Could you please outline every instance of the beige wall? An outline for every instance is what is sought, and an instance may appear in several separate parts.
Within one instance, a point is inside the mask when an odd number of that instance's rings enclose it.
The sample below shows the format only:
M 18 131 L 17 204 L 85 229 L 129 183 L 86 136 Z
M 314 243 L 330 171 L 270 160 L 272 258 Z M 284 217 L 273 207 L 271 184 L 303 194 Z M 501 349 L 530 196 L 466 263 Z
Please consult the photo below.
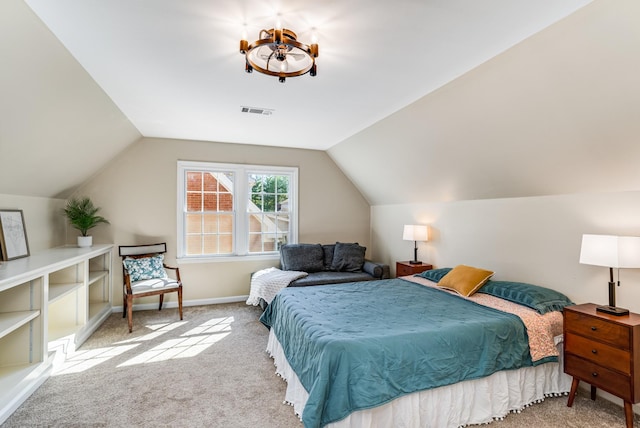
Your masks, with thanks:
M 138 131 L 84 69 L 34 13 L 23 0 L 2 0 L 0 4 L 0 111 L 0 193 L 39 197 L 66 198 L 80 185 L 127 146 L 141 137 Z
M 66 220 L 62 213 L 65 202 L 63 199 L 32 197 L 0 194 L 0 209 L 18 209 L 23 211 L 26 231 L 29 248 L 31 254 L 46 249 L 58 246 L 64 245 L 65 241 Z
M 355 241 L 369 247 L 369 205 L 353 185 L 335 165 L 325 152 L 318 151 L 177 140 L 144 138 L 129 148 L 80 189 L 77 194 L 90 196 L 102 209 L 101 213 L 112 223 L 108 226 L 102 225 L 93 230 L 94 242 L 112 242 L 118 245 L 167 241 L 169 246 L 168 261 L 174 264 L 176 255 L 177 181 L 177 160 L 224 162 L 269 165 L 294 166 L 299 167 L 299 241 L 329 243 L 337 241 L 350 242 Z M 185 286 L 184 299 L 189 301 L 231 298 L 249 294 L 249 274 L 264 267 L 277 265 L 277 260 L 246 262 L 180 263 L 180 269 Z M 114 305 L 121 303 L 121 276 L 120 259 L 116 256 L 114 260 Z M 75 243 L 77 232 L 70 230 L 67 237 L 67 243 Z
M 592 192 L 616 192 L 640 190 L 640 178 L 637 161 L 640 157 L 640 83 L 640 0 L 604 0 L 594 2 L 403 109 L 331 148 L 328 153 L 347 174 L 372 205 L 378 205 L 570 194 Z
M 594 302 L 602 305 L 608 303 L 608 268 L 578 264 L 582 234 L 604 234 L 640 236 L 640 225 L 637 214 L 640 210 L 640 192 L 619 192 L 453 202 L 443 203 L 376 206 L 372 208 L 372 242 L 375 249 L 374 256 L 395 265 L 395 260 L 407 260 L 413 255 L 413 243 L 402 240 L 402 224 L 428 224 L 430 228 L 430 241 L 418 244 L 419 258 L 440 268 L 464 264 L 486 268 L 495 271 L 495 279 L 529 282 L 562 291 L 577 303 Z M 640 313 L 640 269 L 620 269 L 622 286 L 617 289 L 618 305 Z

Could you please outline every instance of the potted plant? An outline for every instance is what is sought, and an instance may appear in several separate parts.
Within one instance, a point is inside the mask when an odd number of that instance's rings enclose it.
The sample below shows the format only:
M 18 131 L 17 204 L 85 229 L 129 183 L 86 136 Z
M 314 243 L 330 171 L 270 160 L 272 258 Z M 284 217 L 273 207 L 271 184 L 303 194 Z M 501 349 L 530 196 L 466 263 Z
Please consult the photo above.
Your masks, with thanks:
M 97 215 L 100 208 L 95 206 L 89 197 L 73 197 L 67 201 L 66 207 L 64 209 L 64 213 L 68 219 L 72 227 L 80 231 L 81 236 L 78 236 L 78 247 L 88 247 L 92 246 L 92 236 L 87 235 L 89 230 L 101 223 L 109 224 L 108 220 L 101 216 Z

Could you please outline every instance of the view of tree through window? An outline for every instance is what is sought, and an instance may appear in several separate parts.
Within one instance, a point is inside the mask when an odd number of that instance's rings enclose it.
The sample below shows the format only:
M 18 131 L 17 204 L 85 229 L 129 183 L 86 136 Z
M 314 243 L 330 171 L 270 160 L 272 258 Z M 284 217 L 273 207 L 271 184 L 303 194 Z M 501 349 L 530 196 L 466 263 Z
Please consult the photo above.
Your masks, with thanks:
M 289 220 L 289 177 L 280 175 L 250 174 L 249 179 L 251 205 L 247 208 L 250 214 L 249 247 L 249 252 L 262 252 L 277 251 L 279 247 L 288 242 Z
M 287 201 L 289 182 L 288 177 L 280 176 L 265 176 L 251 175 L 253 183 L 251 190 L 251 199 L 254 204 L 262 209 L 263 212 L 275 212 L 280 211 L 282 203 Z

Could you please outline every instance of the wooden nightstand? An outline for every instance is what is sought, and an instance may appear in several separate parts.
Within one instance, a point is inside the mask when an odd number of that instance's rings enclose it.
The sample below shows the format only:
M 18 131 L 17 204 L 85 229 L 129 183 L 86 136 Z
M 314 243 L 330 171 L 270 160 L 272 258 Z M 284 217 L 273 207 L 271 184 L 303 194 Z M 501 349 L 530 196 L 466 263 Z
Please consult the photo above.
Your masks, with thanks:
M 422 263 L 416 264 L 410 264 L 409 261 L 396 261 L 396 277 L 417 274 L 433 268 L 431 264 Z
M 564 372 L 573 376 L 573 380 L 567 406 L 572 407 L 578 385 L 581 380 L 591 384 L 591 399 L 595 400 L 597 387 L 623 399 L 627 427 L 632 428 L 634 415 L 632 405 L 640 400 L 640 348 L 640 315 L 633 313 L 622 316 L 615 316 L 596 311 L 596 304 L 583 304 L 564 308 Z

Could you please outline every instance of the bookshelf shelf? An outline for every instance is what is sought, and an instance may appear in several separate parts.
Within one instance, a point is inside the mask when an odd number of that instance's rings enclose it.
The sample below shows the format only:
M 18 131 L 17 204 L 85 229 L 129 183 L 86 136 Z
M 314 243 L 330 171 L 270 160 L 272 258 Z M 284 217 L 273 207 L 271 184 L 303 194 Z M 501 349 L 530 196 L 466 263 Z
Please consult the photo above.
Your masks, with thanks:
M 107 244 L 88 248 L 70 247 L 53 248 L 27 257 L 4 262 L 0 266 L 0 425 L 30 395 L 45 381 L 51 370 L 53 361 L 64 360 L 64 356 L 56 355 L 79 345 L 95 331 L 111 312 L 111 261 L 113 245 Z M 70 341 L 72 346 L 56 346 L 60 339 Z

